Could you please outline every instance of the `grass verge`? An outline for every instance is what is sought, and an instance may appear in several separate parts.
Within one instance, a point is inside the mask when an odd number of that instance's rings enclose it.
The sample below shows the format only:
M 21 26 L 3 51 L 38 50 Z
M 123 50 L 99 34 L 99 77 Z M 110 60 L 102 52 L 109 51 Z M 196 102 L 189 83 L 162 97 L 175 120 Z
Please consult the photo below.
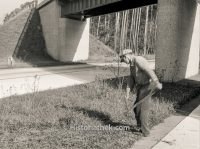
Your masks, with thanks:
M 0 101 L 0 148 L 54 148 L 52 149 L 61 148 L 107 148 L 112 149 L 123 148 L 127 148 L 134 144 L 142 135 L 137 133 L 132 130 L 132 128 L 136 123 L 132 110 L 127 112 L 126 105 L 124 100 L 125 92 L 123 88 L 126 78 L 121 79 L 124 84 L 118 84 L 118 80 L 114 79 L 103 80 L 98 78 L 95 82 L 71 87 L 37 93 L 20 96 L 5 98 Z M 151 110 L 149 120 L 152 127 L 161 122 L 168 116 L 174 112 L 174 108 L 179 106 L 188 101 L 196 95 L 199 94 L 199 88 L 192 88 L 180 85 L 165 83 L 163 90 L 154 96 L 151 101 Z M 132 98 L 128 101 L 129 109 L 131 109 L 136 96 L 132 94 Z

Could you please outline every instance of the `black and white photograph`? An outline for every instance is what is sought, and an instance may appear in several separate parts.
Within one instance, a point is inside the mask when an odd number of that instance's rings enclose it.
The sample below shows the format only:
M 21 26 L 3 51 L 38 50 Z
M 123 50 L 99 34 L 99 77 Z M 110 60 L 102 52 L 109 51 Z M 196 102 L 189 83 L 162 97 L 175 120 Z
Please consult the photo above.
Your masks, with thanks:
M 0 149 L 200 149 L 200 13 L 200 0 L 0 0 Z

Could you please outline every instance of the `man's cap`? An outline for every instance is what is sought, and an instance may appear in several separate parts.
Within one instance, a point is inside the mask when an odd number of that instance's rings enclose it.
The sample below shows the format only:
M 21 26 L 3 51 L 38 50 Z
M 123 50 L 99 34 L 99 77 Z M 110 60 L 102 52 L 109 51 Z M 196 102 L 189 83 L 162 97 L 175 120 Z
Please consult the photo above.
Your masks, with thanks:
M 124 51 L 123 49 L 119 55 L 121 56 L 132 53 L 132 50 L 130 49 L 124 49 Z

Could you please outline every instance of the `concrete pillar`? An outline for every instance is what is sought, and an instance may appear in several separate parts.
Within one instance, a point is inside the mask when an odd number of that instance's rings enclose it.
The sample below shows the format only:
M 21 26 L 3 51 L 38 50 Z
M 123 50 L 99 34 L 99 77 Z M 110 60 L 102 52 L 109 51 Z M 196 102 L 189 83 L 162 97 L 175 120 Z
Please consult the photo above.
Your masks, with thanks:
M 61 18 L 61 7 L 58 1 L 59 0 L 56 0 L 52 1 L 47 1 L 47 3 L 43 3 L 39 6 L 39 10 L 41 21 L 44 36 L 46 44 L 48 54 L 55 59 L 64 62 L 71 62 L 84 60 L 88 59 L 89 53 L 89 18 L 85 21 L 81 21 L 64 18 Z
M 88 59 L 89 53 L 89 26 L 90 22 L 88 18 L 86 21 L 80 21 L 69 19 L 63 18 L 65 19 L 61 18 L 59 20 L 59 33 L 58 39 L 59 37 L 58 43 L 60 51 L 59 60 L 64 61 L 77 61 L 84 60 Z
M 199 4 L 194 0 L 158 0 L 158 19 L 157 26 L 158 24 L 157 33 L 157 39 L 156 62 L 156 72 L 162 81 L 171 82 L 175 82 L 189 77 L 198 74 L 199 68 L 199 62 L 200 30 L 200 25 Z

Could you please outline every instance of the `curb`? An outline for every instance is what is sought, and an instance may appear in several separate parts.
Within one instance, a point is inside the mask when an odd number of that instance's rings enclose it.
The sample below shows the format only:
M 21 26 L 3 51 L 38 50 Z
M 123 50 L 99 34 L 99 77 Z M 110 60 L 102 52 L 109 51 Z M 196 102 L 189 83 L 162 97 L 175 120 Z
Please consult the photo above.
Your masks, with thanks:
M 173 115 L 165 119 L 164 122 L 159 124 L 152 129 L 150 135 L 147 137 L 140 138 L 142 139 L 138 141 L 130 148 L 128 149 L 150 149 L 154 147 L 157 144 L 168 134 L 180 123 L 196 108 L 197 108 L 200 103 L 200 95 L 192 100 L 187 104 L 187 103 L 182 107 L 180 111 L 185 111 L 185 114 L 178 112 L 175 113 L 175 115 Z

